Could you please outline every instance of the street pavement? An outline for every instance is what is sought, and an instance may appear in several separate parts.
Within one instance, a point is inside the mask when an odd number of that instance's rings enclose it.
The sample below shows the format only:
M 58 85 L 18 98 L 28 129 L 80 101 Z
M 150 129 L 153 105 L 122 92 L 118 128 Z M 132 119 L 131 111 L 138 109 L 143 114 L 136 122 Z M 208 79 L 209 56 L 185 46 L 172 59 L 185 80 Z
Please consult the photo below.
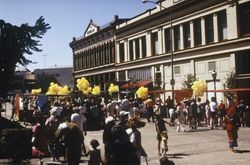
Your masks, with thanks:
M 238 149 L 239 153 L 234 153 L 229 150 L 227 140 L 228 142 L 226 131 L 221 128 L 217 130 L 212 130 L 207 127 L 199 127 L 197 131 L 193 132 L 181 132 L 179 133 L 175 131 L 176 127 L 170 127 L 168 124 L 167 126 L 169 137 L 168 143 L 169 149 L 167 153 L 168 158 L 173 161 L 177 165 L 242 165 L 250 165 L 250 127 L 240 128 L 239 130 Z M 156 135 L 155 126 L 153 122 L 147 123 L 145 127 L 138 129 L 141 131 L 142 139 L 142 144 L 144 148 L 148 155 L 147 162 L 148 160 L 148 165 L 159 165 L 159 160 L 162 156 L 158 156 Z M 97 139 L 100 143 L 99 147 L 103 155 L 102 130 L 99 131 L 89 131 L 85 137 L 85 145 L 89 146 L 89 142 L 93 139 Z M 43 161 L 44 164 L 52 164 L 50 158 L 44 158 Z M 38 159 L 31 159 L 30 163 L 35 165 L 40 163 Z M 82 164 L 87 164 L 87 157 L 82 157 Z M 147 164 L 144 158 L 141 158 L 142 165 Z M 2 113 L 2 116 L 5 116 L 5 113 Z M 0 164 L 5 164 L 0 161 Z M 146 122 L 143 118 L 142 120 Z M 7 115 L 8 117 L 8 110 Z

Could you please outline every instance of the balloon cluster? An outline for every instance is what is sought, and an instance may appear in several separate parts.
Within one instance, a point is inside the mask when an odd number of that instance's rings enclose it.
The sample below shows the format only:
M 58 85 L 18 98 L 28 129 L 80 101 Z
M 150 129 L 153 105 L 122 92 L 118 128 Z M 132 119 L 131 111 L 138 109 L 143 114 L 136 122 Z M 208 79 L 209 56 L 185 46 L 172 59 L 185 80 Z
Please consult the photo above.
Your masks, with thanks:
M 41 92 L 41 88 L 37 89 L 32 89 L 31 92 L 33 94 L 40 94 Z
M 91 88 L 89 83 L 87 79 L 85 78 L 80 78 L 82 79 L 77 79 L 77 86 L 78 90 L 84 93 L 85 94 L 87 94 L 92 91 L 90 90 L 93 88 Z
M 49 95 L 66 95 L 70 93 L 71 92 L 68 87 L 68 86 L 65 85 L 64 87 L 59 86 L 57 83 L 51 82 L 47 92 L 46 94 Z
M 92 94 L 94 95 L 98 95 L 102 92 L 101 91 L 99 86 L 95 86 L 92 90 Z
M 201 80 L 197 80 L 193 83 L 192 87 L 193 91 L 196 96 L 203 96 L 205 91 L 207 90 L 207 83 L 206 85 L 205 81 Z
M 119 87 L 118 86 L 111 83 L 108 90 L 109 92 L 109 94 L 116 93 L 114 92 L 119 92 Z
M 145 99 L 148 97 L 148 88 L 147 87 L 143 87 L 143 86 L 139 88 L 136 93 L 138 98 Z

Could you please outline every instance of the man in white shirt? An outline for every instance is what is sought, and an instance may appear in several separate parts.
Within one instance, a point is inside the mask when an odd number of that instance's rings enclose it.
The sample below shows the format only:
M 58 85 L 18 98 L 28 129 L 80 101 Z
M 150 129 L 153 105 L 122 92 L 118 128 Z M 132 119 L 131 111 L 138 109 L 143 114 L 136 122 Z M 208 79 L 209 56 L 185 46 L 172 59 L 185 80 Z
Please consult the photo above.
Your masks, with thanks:
M 209 103 L 211 116 L 212 121 L 211 125 L 211 129 L 217 129 L 217 115 L 216 117 L 217 113 L 217 106 L 216 99 L 217 98 L 213 97 L 211 99 L 210 105 Z

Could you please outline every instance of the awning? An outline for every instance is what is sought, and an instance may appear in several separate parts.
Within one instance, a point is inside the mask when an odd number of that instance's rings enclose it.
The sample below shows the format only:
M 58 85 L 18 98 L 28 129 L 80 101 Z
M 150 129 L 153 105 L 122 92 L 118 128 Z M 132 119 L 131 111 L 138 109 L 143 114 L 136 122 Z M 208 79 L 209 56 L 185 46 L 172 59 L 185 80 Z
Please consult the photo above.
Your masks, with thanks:
M 205 91 L 207 92 L 250 92 L 250 88 L 235 88 L 233 89 L 224 89 L 210 90 Z
M 152 83 L 152 81 L 138 81 L 134 83 L 130 82 L 127 83 L 122 85 L 121 88 L 123 89 L 134 88 L 138 88 L 144 86 L 146 86 Z

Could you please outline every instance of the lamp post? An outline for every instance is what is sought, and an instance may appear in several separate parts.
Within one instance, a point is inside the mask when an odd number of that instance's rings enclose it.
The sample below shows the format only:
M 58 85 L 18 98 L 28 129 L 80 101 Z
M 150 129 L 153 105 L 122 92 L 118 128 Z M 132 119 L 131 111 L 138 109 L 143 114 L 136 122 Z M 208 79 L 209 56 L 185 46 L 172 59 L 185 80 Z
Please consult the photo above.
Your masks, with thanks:
M 214 94 L 215 99 L 217 102 L 216 91 L 216 83 L 217 73 L 214 69 L 211 74 L 213 79 L 214 85 L 214 91 L 215 89 Z
M 172 9 L 170 5 L 169 9 L 169 13 L 170 29 L 169 31 L 170 35 L 170 48 L 171 64 L 171 79 L 170 81 L 172 93 L 172 100 L 174 100 L 174 89 L 175 81 L 174 77 L 173 58 L 173 34 L 172 30 L 173 32 L 172 28 L 173 30 L 172 23 Z M 153 3 L 159 6 L 164 9 L 168 9 L 167 8 L 158 3 L 154 1 L 148 0 L 142 0 L 143 3 Z M 174 2 L 173 3 L 174 5 Z

